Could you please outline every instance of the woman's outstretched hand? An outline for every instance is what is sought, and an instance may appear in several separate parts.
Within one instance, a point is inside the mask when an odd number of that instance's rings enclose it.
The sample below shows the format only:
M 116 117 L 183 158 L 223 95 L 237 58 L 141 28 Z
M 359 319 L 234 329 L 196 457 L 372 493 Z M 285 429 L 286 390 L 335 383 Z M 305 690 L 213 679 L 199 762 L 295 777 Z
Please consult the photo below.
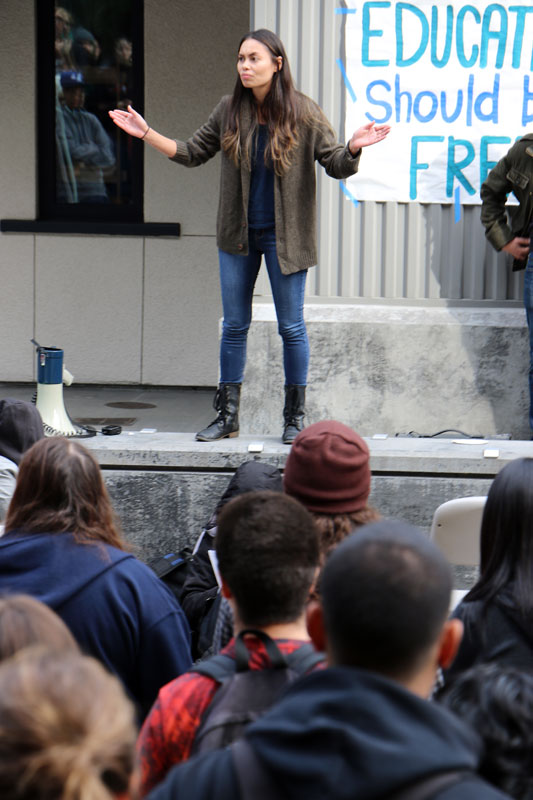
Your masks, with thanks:
M 119 109 L 108 111 L 109 115 L 115 124 L 127 133 L 134 137 L 141 138 L 145 135 L 149 127 L 144 118 L 129 105 L 127 111 Z
M 361 148 L 372 145 L 381 141 L 387 136 L 390 130 L 390 125 L 378 125 L 373 121 L 356 130 L 349 141 L 349 149 L 354 157 Z

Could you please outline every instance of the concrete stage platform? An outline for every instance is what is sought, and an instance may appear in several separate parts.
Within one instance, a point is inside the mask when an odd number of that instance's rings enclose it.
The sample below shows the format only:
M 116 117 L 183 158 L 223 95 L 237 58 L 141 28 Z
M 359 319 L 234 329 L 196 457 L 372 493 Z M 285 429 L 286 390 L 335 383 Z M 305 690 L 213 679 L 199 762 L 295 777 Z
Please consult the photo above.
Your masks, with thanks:
M 147 560 L 154 556 L 192 543 L 207 520 L 236 468 L 246 460 L 254 458 L 283 468 L 289 451 L 277 437 L 246 435 L 212 444 L 195 442 L 193 433 L 212 419 L 212 390 L 117 386 L 74 386 L 64 389 L 65 404 L 72 417 L 92 421 L 96 425 L 123 420 L 123 433 L 109 438 L 101 435 L 81 441 L 97 456 L 127 537 L 140 557 Z M 533 455 L 533 441 L 487 439 L 483 443 L 446 439 L 366 438 L 371 453 L 372 483 L 371 503 L 385 516 L 403 519 L 429 531 L 433 514 L 439 504 L 455 497 L 486 494 L 493 478 L 504 465 L 514 458 Z M 0 397 L 13 396 L 30 400 L 34 386 L 27 384 L 0 384 Z M 465 569 L 456 572 L 456 588 L 468 586 L 473 580 L 472 570 Z M 249 452 L 249 446 L 260 442 L 264 449 L 259 453 Z
M 87 441 L 88 447 L 95 453 L 104 472 L 106 481 L 128 536 L 139 548 L 139 554 L 145 558 L 189 544 L 194 541 L 236 468 L 246 460 L 254 458 L 283 468 L 289 451 L 277 438 L 245 436 L 212 444 L 199 443 L 188 433 L 147 433 L 133 432 L 114 437 L 100 437 Z M 434 511 L 442 502 L 456 497 L 486 494 L 493 478 L 504 465 L 514 458 L 533 455 L 532 442 L 493 440 L 482 444 L 456 443 L 452 440 L 406 439 L 367 439 L 371 454 L 372 490 L 370 501 L 384 516 L 404 519 L 429 532 Z M 456 569 L 456 588 L 466 588 L 475 580 L 475 570 L 461 567 Z M 250 452 L 249 447 L 258 443 L 264 447 L 260 453 Z

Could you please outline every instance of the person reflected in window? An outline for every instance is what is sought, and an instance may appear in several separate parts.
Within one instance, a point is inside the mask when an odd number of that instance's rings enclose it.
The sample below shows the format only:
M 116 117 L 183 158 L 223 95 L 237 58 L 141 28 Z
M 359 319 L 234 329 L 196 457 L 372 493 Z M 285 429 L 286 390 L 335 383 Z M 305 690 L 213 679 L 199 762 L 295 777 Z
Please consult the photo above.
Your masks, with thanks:
M 72 14 L 66 9 L 60 6 L 56 6 L 54 14 L 55 36 L 54 42 L 56 73 L 63 70 L 75 68 L 76 64 L 72 50 L 73 44 L 72 28 L 73 22 Z
M 58 148 L 58 170 L 57 193 L 58 202 L 107 203 L 109 200 L 104 179 L 104 170 L 113 167 L 115 163 L 115 157 L 111 141 L 97 117 L 84 109 L 85 92 L 82 72 L 68 70 L 61 73 L 60 80 L 63 101 L 57 112 L 56 119 L 56 136 Z M 76 180 L 67 182 L 63 178 L 65 170 L 61 169 L 65 162 L 69 168 L 67 172 Z

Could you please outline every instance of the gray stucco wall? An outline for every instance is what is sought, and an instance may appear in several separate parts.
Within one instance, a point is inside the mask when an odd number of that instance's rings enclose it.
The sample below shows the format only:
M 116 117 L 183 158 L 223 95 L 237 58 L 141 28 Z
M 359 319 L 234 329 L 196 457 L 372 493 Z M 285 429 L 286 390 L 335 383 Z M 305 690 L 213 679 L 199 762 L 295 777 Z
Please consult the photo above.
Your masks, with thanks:
M 217 325 L 221 313 L 217 273 L 218 269 L 214 235 L 218 188 L 218 160 L 197 170 L 182 169 L 146 147 L 144 209 L 146 222 L 181 222 L 182 238 L 176 239 L 0 234 L 0 378 L 5 381 L 33 381 L 35 354 L 29 340 L 32 336 L 45 345 L 61 346 L 65 351 L 65 361 L 78 382 L 106 382 L 182 385 L 211 385 L 217 381 Z M 232 90 L 235 72 L 235 51 L 240 35 L 249 28 L 249 4 L 247 0 L 181 0 L 145 0 L 145 115 L 153 127 L 168 135 L 186 138 L 203 122 L 221 95 Z M 35 18 L 33 0 L 1 0 L 0 11 L 0 218 L 34 219 L 37 211 Z

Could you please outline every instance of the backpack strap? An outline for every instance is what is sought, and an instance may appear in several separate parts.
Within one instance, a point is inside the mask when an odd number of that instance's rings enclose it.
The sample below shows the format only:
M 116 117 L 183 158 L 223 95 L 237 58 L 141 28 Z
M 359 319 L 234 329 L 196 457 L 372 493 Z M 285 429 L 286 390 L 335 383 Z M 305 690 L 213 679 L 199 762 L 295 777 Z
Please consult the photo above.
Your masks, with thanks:
M 189 672 L 194 672 L 205 676 L 211 678 L 219 683 L 223 683 L 234 675 L 236 671 L 236 660 L 229 656 L 224 654 L 218 654 L 203 661 L 198 662 L 192 666 Z
M 311 643 L 305 643 L 289 654 L 285 656 L 286 661 L 288 665 L 298 676 L 302 676 L 308 673 L 316 666 L 324 661 L 325 657 L 324 653 L 316 651 L 314 647 Z
M 249 663 L 250 653 L 244 641 L 244 636 L 251 633 L 262 641 L 271 662 L 272 668 L 277 669 L 289 667 L 298 675 L 304 675 L 325 659 L 324 655 L 316 651 L 311 643 L 303 644 L 293 652 L 285 656 L 280 651 L 276 643 L 264 632 L 252 629 L 246 629 L 237 636 L 235 643 L 235 658 L 221 653 L 193 665 L 189 671 L 198 673 L 211 678 L 219 683 L 223 683 L 237 672 L 243 672 L 249 670 Z
M 277 669 L 287 667 L 287 662 L 274 640 L 263 631 L 254 629 L 245 629 L 240 632 L 236 638 L 235 645 L 235 650 L 236 672 L 242 672 L 248 670 L 249 666 L 250 653 L 243 638 L 247 635 L 252 635 L 263 643 L 266 651 L 271 663 L 271 668 Z

